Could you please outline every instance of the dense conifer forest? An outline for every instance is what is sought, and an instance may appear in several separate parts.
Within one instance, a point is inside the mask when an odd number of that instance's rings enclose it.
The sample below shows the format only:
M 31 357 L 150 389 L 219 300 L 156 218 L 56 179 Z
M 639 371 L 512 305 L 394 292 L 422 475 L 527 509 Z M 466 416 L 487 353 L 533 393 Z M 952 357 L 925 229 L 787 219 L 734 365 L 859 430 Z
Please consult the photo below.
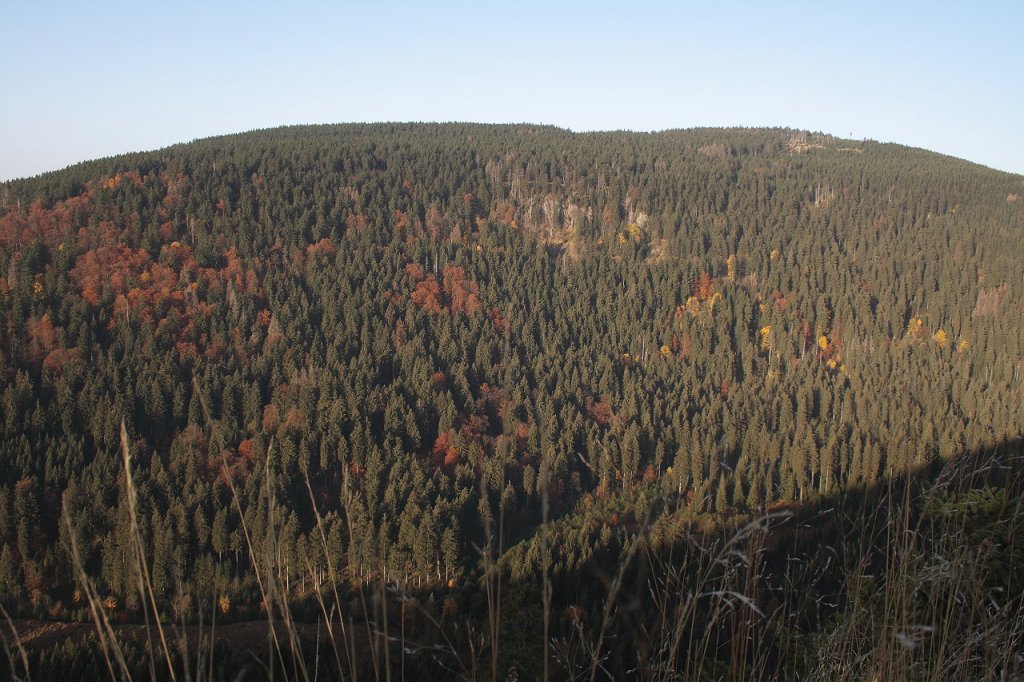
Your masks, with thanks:
M 282 128 L 210 139 L 88 163 L 0 186 L 0 595 L 9 634 L 24 622 L 85 623 L 94 637 L 19 651 L 7 636 L 11 671 L 79 669 L 101 675 L 213 680 L 234 675 L 227 644 L 195 637 L 190 657 L 166 641 L 191 628 L 277 622 L 284 632 L 256 637 L 262 663 L 238 654 L 251 675 L 314 680 L 313 666 L 347 678 L 648 679 L 943 678 L 942 660 L 981 680 L 1014 673 L 1024 639 L 1020 612 L 1024 562 L 1019 439 L 1024 430 L 1024 178 L 917 149 L 784 129 L 704 129 L 655 133 L 574 133 L 550 127 L 455 124 L 378 124 Z M 964 555 L 975 563 L 943 584 L 936 558 Z

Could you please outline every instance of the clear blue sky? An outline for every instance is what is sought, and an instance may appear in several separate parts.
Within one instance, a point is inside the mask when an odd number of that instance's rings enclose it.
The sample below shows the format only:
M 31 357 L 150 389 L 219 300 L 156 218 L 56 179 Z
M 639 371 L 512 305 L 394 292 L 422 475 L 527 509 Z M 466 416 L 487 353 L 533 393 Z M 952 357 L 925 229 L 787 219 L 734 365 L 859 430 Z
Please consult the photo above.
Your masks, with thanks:
M 294 123 L 414 120 L 547 123 L 578 130 L 609 129 L 651 130 L 700 126 L 788 126 L 922 147 L 1024 174 L 1024 4 L 1021 0 L 954 2 L 831 2 L 643 2 L 534 2 L 283 2 L 65 2 L 6 0 L 0 11 L 0 180 L 30 175 L 91 158 L 160 147 L 200 137 Z

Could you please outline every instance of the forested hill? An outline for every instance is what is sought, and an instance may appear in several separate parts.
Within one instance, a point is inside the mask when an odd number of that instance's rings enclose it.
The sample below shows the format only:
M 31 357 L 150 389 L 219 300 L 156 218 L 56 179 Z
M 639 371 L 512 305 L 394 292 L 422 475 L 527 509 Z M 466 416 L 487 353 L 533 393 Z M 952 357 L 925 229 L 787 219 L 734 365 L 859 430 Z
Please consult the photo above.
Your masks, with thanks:
M 984 450 L 1024 433 L 1024 275 L 1024 178 L 919 150 L 789 130 L 709 129 L 655 133 L 576 133 L 536 126 L 385 124 L 285 128 L 210 139 L 88 163 L 0 187 L 0 597 L 15 612 L 64 619 L 84 612 L 60 509 L 69 510 L 83 566 L 110 610 L 131 616 L 140 610 L 119 434 L 125 421 L 143 539 L 157 599 L 165 604 L 218 591 L 223 618 L 259 608 L 253 561 L 264 562 L 285 592 L 300 598 L 335 572 L 349 587 L 383 578 L 428 588 L 461 584 L 476 574 L 488 533 L 500 521 L 511 574 L 533 571 L 544 507 L 555 522 L 554 572 L 571 570 L 654 507 L 694 521 L 752 516 L 779 502 L 808 501 L 956 455 Z

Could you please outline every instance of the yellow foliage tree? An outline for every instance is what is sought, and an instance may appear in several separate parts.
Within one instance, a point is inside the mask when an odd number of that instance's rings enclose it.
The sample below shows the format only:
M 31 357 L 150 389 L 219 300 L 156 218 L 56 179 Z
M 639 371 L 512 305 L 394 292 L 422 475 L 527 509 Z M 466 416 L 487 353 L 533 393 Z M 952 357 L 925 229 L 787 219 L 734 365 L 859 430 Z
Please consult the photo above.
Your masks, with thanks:
M 924 331 L 923 319 L 919 318 L 912 318 L 908 324 L 907 335 L 916 338 L 920 338 Z
M 940 329 L 933 336 L 933 338 L 940 348 L 945 348 L 948 342 L 948 338 L 944 330 Z

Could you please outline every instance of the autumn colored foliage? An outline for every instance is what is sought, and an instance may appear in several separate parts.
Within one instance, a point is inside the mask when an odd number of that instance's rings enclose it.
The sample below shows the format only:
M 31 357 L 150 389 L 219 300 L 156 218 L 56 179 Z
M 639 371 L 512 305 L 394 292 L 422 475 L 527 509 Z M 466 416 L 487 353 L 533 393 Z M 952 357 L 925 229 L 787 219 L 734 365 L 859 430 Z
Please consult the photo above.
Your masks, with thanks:
M 707 272 L 703 272 L 700 276 L 695 279 L 694 286 L 694 296 L 700 301 L 705 301 L 710 299 L 715 293 L 715 280 Z
M 405 266 L 405 271 L 417 284 L 410 296 L 411 301 L 427 313 L 440 314 L 444 312 L 461 313 L 472 316 L 481 309 L 479 286 L 474 282 L 466 278 L 464 269 L 456 266 L 446 266 L 443 272 L 443 284 L 432 274 L 424 275 L 419 265 L 412 263 Z

